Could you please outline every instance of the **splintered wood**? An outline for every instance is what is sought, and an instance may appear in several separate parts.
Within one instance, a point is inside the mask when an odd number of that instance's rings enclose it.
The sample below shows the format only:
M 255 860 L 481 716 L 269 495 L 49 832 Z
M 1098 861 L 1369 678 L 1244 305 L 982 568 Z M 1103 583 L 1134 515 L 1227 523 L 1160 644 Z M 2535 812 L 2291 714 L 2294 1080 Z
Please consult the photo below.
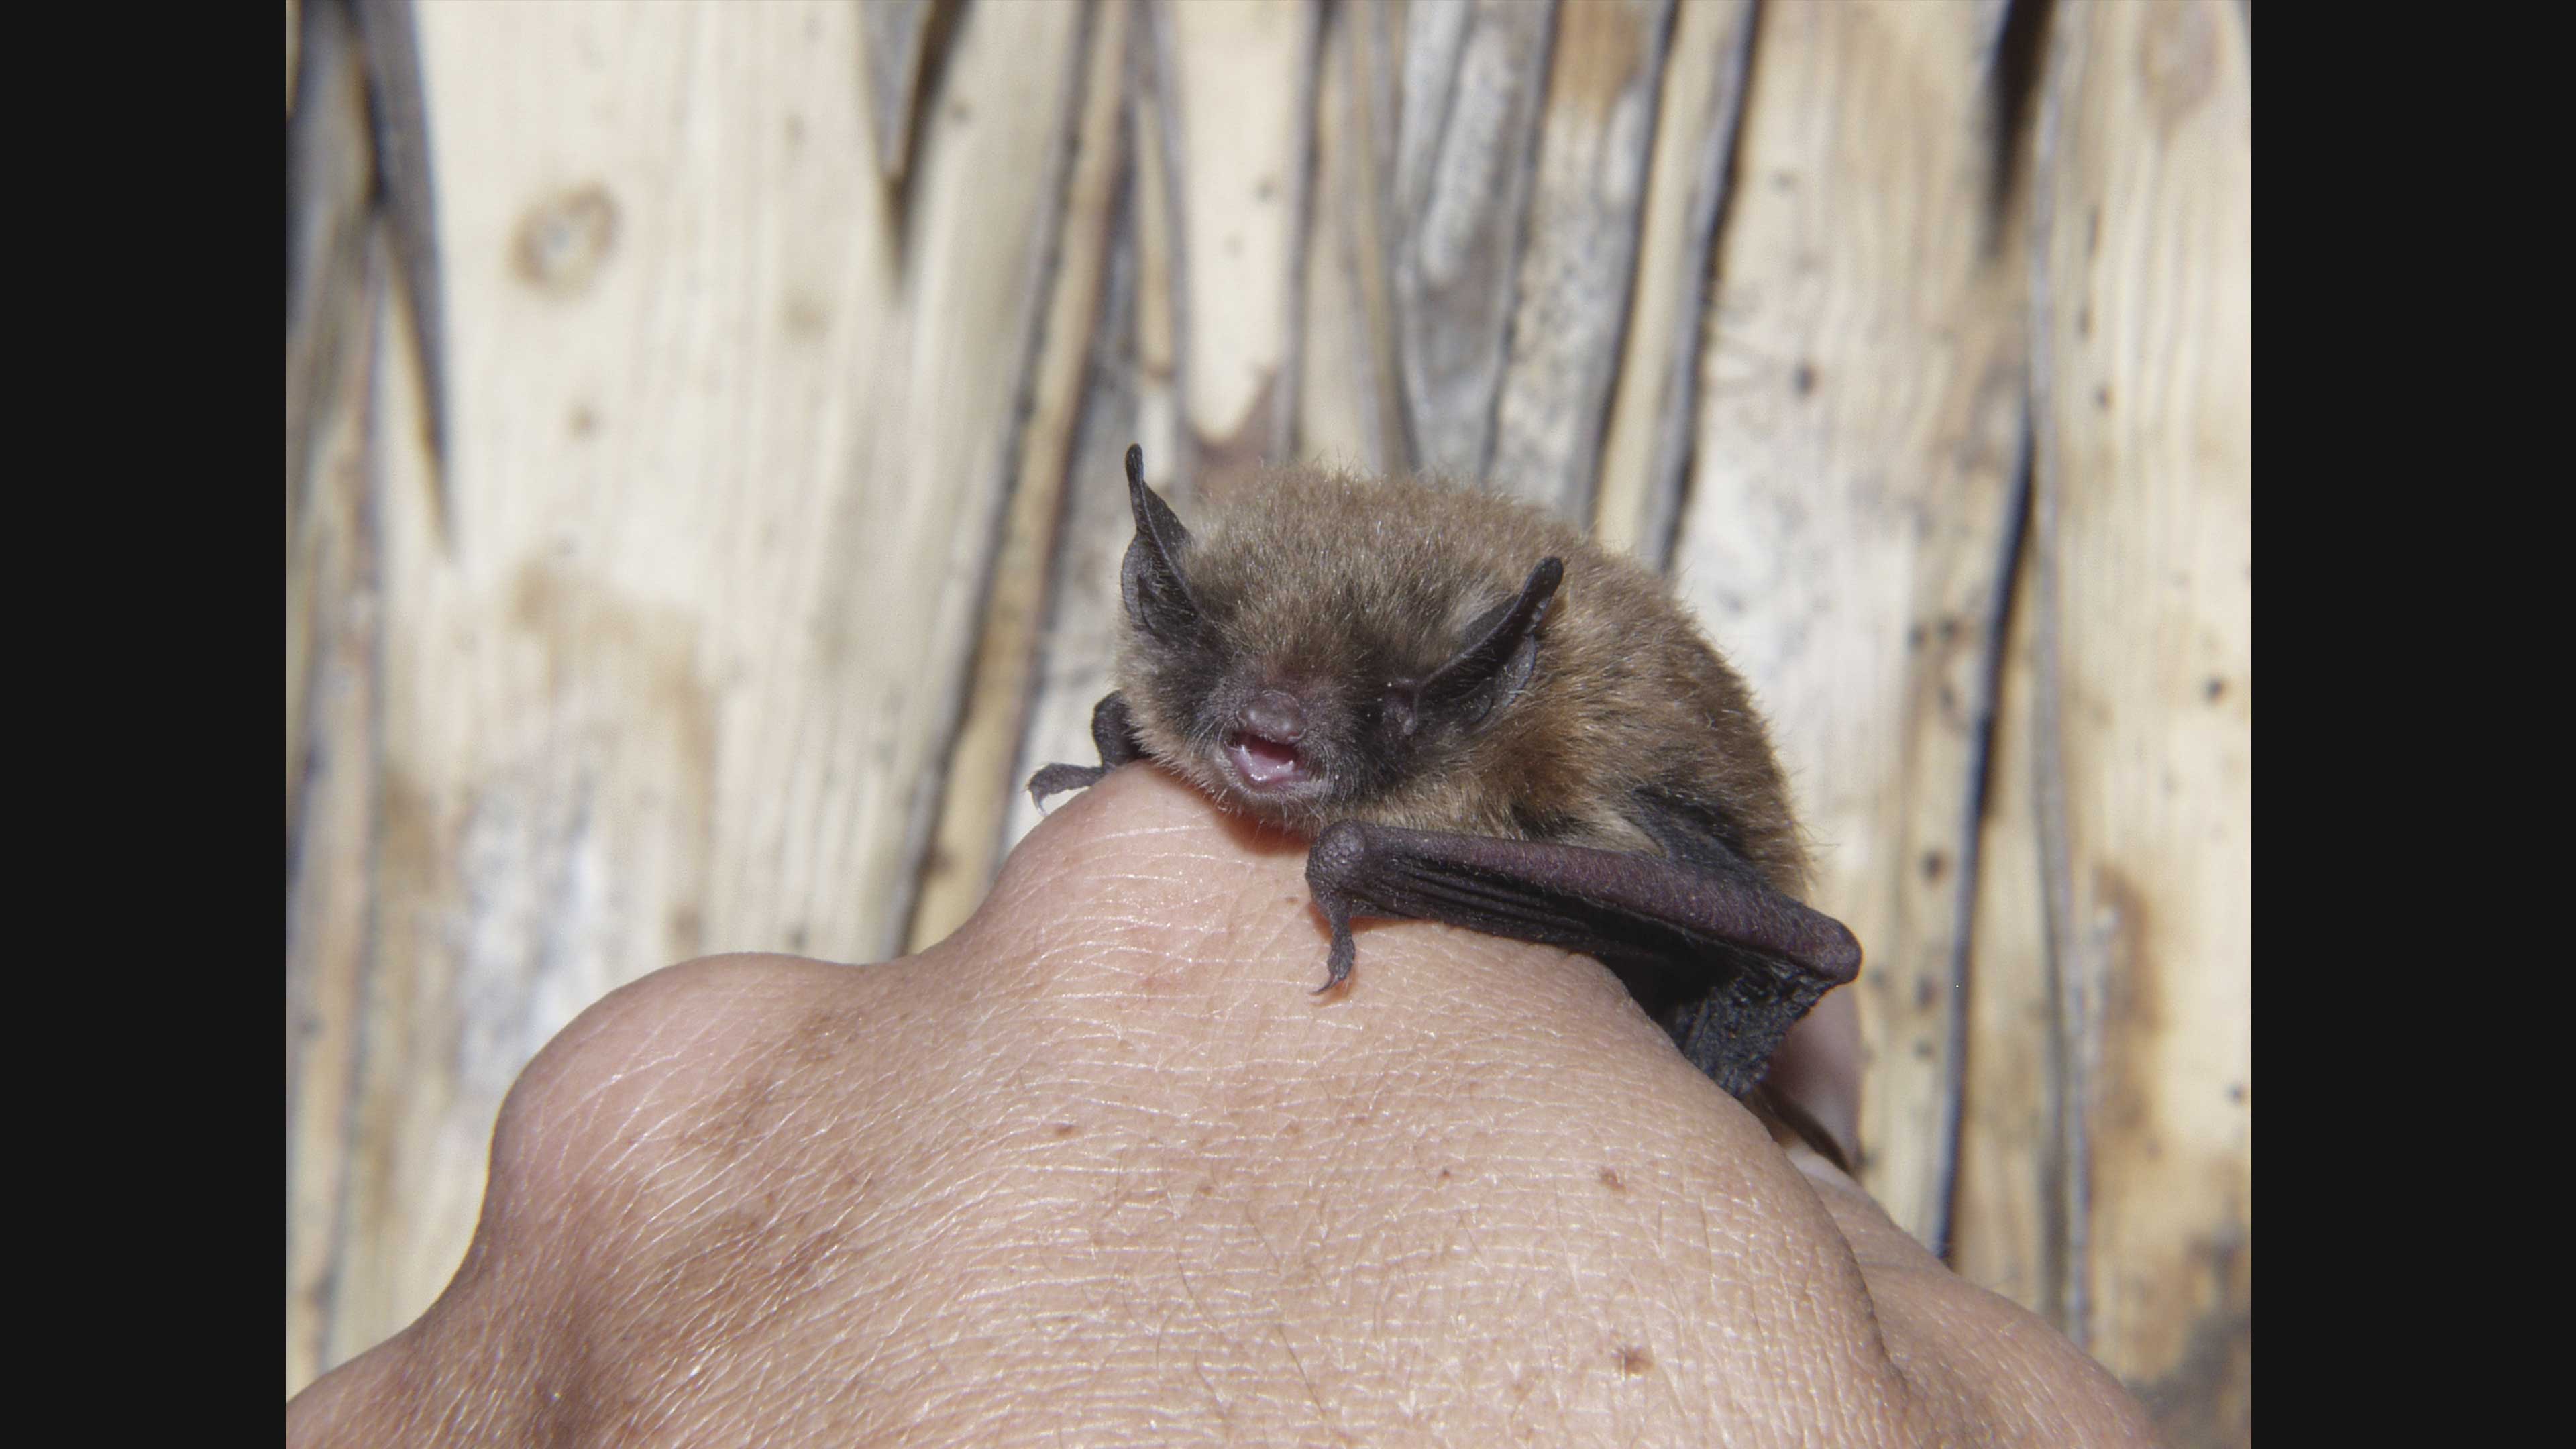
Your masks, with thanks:
M 1663 568 L 1766 709 L 1819 865 L 1814 901 L 1861 937 L 1862 1178 L 1897 1220 L 1972 1277 L 2049 1316 L 2140 1389 L 2177 1445 L 2250 1441 L 2250 14 L 2242 4 L 1727 0 L 1135 0 L 404 7 L 288 5 L 290 247 L 287 345 L 288 1389 L 419 1316 L 453 1272 L 473 1226 L 496 1107 L 537 1048 L 609 989 L 698 952 L 769 949 L 861 962 L 940 939 L 976 908 L 1005 852 L 1040 819 L 1019 786 L 1039 763 L 1083 759 L 1117 633 L 1128 443 L 1185 518 L 1204 479 L 1270 458 L 1444 472 L 1538 502 Z M 415 102 L 362 38 L 418 27 Z M 428 249 L 396 215 L 436 204 Z

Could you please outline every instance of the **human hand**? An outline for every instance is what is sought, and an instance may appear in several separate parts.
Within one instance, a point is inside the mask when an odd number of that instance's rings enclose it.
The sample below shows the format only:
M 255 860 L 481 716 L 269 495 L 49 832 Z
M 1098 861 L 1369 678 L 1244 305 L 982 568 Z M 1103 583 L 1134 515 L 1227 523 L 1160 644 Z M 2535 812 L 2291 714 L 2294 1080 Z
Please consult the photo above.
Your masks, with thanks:
M 536 1443 L 978 1444 L 1137 1443 L 2151 1443 L 2143 1415 L 2109 1376 L 2030 1314 L 1951 1275 L 1821 1157 L 1776 1146 L 1751 1115 L 1688 1065 L 1603 968 L 1560 951 L 1422 923 L 1366 928 L 1349 993 L 1317 998 L 1325 936 L 1304 891 L 1301 843 L 1224 820 L 1205 798 L 1149 768 L 1125 768 L 1066 805 L 1015 851 L 984 910 L 925 953 L 864 970 L 780 957 L 720 957 L 671 968 L 603 999 L 537 1056 L 501 1110 L 481 1225 L 454 1282 L 411 1328 L 318 1382 L 288 1406 L 289 1444 Z

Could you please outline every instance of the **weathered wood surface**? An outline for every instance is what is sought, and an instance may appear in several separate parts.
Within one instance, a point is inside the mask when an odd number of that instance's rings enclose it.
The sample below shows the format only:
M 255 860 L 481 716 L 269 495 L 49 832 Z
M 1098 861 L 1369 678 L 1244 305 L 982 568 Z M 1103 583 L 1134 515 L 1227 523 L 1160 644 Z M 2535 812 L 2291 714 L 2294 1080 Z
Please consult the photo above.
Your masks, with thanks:
M 1574 520 L 1589 521 L 1593 512 L 1593 482 L 1631 284 L 1647 167 L 1672 11 L 1672 0 L 1604 0 L 1564 8 L 1556 35 L 1519 268 L 1508 354 L 1496 410 L 1496 439 L 1488 479 L 1492 487 Z
M 1374 474 L 1400 467 L 1402 403 L 1396 392 L 1387 259 L 1383 227 L 1384 111 L 1392 91 L 1380 91 L 1369 67 L 1381 50 L 1385 11 L 1340 5 L 1324 12 L 1317 59 L 1307 230 L 1302 242 L 1304 306 L 1292 324 L 1301 329 L 1292 452 Z
M 2250 1437 L 2251 711 L 2251 81 L 2243 12 L 2223 0 L 2070 8 L 2058 18 L 2040 129 L 2034 299 L 2039 787 L 2041 835 L 2070 1103 L 2067 1316 L 2086 1344 L 2137 1382 L 2168 1431 L 2184 1442 Z
M 900 183 L 910 162 L 917 113 L 916 104 L 923 57 L 938 0 L 875 0 L 859 8 L 859 21 L 872 136 L 880 172 L 891 183 Z
M 1318 10 L 1298 0 L 1218 0 L 1214 3 L 1158 4 L 1151 11 L 1166 172 L 1178 221 L 1174 234 L 1181 397 L 1188 428 L 1189 467 L 1202 470 L 1238 467 L 1286 453 L 1295 405 L 1304 230 Z
M 2035 790 L 2036 609 L 2031 599 L 2035 543 L 2025 527 L 2001 654 L 1995 723 L 1985 770 L 1969 958 L 1972 970 L 1965 1026 L 1970 1049 L 1963 1064 L 1950 1262 L 1964 1277 L 2026 1305 L 2055 1305 L 2061 1323 L 2067 1283 L 2067 1131 L 2055 994 L 2040 871 L 2040 832 Z
M 1125 179 L 1124 80 L 1130 54 L 1129 8 L 1111 5 L 1096 16 L 1092 29 L 1077 144 L 1057 245 L 1058 254 L 1005 531 L 991 576 L 968 702 L 943 772 L 946 789 L 939 829 L 922 867 L 922 891 L 907 934 L 908 949 L 918 949 L 949 935 L 979 904 L 997 869 L 1002 839 L 997 824 L 1021 794 L 1014 771 L 1031 697 L 1031 674 L 1064 503 L 1063 489 L 1073 465 L 1094 336 L 1100 326 L 1110 260 L 1112 201 Z
M 303 860 L 316 904 L 364 892 L 368 930 L 329 957 L 307 947 L 290 982 L 290 1023 L 358 1034 L 346 1110 L 293 1113 L 298 1180 L 325 1181 L 314 1161 L 340 1156 L 338 1209 L 290 1219 L 291 1380 L 379 1339 L 429 1303 L 471 1233 L 494 1109 L 531 1052 L 585 1004 L 657 963 L 745 943 L 863 961 L 900 946 L 974 649 L 1055 219 L 1085 7 L 961 14 L 905 194 L 880 184 L 854 74 L 856 9 L 845 6 L 455 6 L 420 11 L 453 332 L 455 524 L 444 548 L 434 534 L 412 379 L 379 378 L 370 464 L 384 603 L 377 625 L 372 850 Z M 330 1104 L 309 1054 L 289 1102 Z M 299 949 L 322 923 L 289 917 Z M 400 369 L 379 333 L 378 368 Z
M 305 721 L 317 632 L 327 627 L 321 611 L 335 610 L 353 584 L 346 573 L 349 525 L 326 481 L 339 466 L 322 455 L 327 431 L 348 432 L 358 395 L 351 394 L 374 320 L 363 275 L 374 232 L 370 198 L 373 174 L 363 68 L 348 11 L 334 2 L 294 14 L 290 65 L 301 58 L 300 105 L 287 116 L 287 176 L 298 203 L 288 217 L 284 412 L 286 489 L 286 814 L 289 839 L 293 841 L 312 740 Z
M 1406 6 L 1391 207 L 1395 322 L 1410 436 L 1419 466 L 1456 478 L 1481 478 L 1492 451 L 1497 396 L 1505 368 L 1534 147 L 1558 8 L 1555 0 L 1413 0 Z
M 1208 471 L 1282 455 L 1465 473 L 1565 512 L 1668 569 L 1767 705 L 1818 853 L 1820 901 L 1862 935 L 1865 1179 L 1894 1214 L 1972 1277 L 2050 1315 L 2148 1394 L 2177 1444 L 2243 1444 L 2250 1434 L 2250 66 L 2245 11 L 2234 4 L 1729 0 L 1094 3 L 429 6 L 418 23 L 448 346 L 443 395 L 422 370 L 345 2 L 289 5 L 291 261 L 288 340 L 288 1388 L 415 1317 L 445 1282 L 471 1229 L 493 1110 L 534 1048 L 604 990 L 699 950 L 770 949 L 868 961 L 951 930 L 1036 814 L 1017 785 L 1038 762 L 1084 756 L 1118 621 L 1115 570 L 1129 528 L 1117 457 L 1134 440 L 1182 509 Z M 447 466 L 434 469 L 423 407 L 445 396 Z
M 365 65 L 377 187 L 404 282 L 402 291 L 422 411 L 420 420 L 433 467 L 434 524 L 443 535 L 449 523 L 443 470 L 447 431 L 444 281 L 435 222 L 433 165 L 426 119 L 426 98 L 409 0 L 350 0 Z
M 1691 462 L 1698 379 L 1712 252 L 1727 195 L 1757 6 L 1750 0 L 1694 0 L 1677 8 L 1657 120 L 1629 316 L 1601 453 L 1593 519 L 1595 537 L 1661 567 L 1666 563 Z

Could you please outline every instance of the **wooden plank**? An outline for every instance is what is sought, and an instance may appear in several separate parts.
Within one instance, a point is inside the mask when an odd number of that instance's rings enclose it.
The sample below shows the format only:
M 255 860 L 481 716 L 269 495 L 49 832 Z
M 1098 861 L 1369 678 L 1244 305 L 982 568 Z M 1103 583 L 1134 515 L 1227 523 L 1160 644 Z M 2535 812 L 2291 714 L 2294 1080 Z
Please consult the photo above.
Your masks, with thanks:
M 324 1366 L 348 1164 L 348 1123 L 359 1041 L 359 1003 L 368 951 L 372 850 L 378 807 L 374 754 L 381 700 L 376 648 L 382 614 L 368 472 L 374 363 L 390 270 L 370 203 L 374 172 L 361 62 L 345 6 L 326 3 L 289 16 L 294 35 L 292 92 L 302 103 L 288 115 L 289 246 L 286 315 L 285 486 L 286 1179 L 285 1372 L 290 1395 Z
M 1117 202 L 1100 316 L 1065 488 L 1021 749 L 1010 778 L 1018 786 L 1045 765 L 1060 761 L 1090 763 L 1098 757 L 1090 733 L 1091 711 L 1111 687 L 1109 673 L 1123 623 L 1118 573 L 1133 527 L 1120 463 L 1126 443 L 1146 433 L 1144 391 L 1152 382 L 1144 291 L 1154 270 L 1146 254 L 1156 242 L 1141 156 Z M 1033 828 L 1042 815 L 1023 789 L 1014 789 L 1003 834 L 1004 851 Z M 1151 135 L 1140 127 L 1135 134 L 1142 143 Z
M 362 68 L 345 6 L 324 3 L 302 16 L 311 33 L 298 51 L 306 71 L 297 83 L 306 100 L 287 125 L 288 242 L 285 331 L 286 727 L 286 817 L 290 831 L 299 815 L 307 742 L 306 721 L 316 610 L 317 549 L 330 534 L 312 523 L 335 515 L 316 512 L 317 454 L 324 434 L 343 428 L 360 395 L 349 391 L 352 374 L 360 370 L 369 324 L 361 278 L 373 213 L 369 205 L 374 173 Z
M 2035 586 L 2031 540 L 2026 535 L 2017 565 L 1985 784 L 1966 995 L 1966 1037 L 1950 1262 L 1961 1275 L 2063 1326 L 2066 1261 L 2066 1167 L 2062 1148 L 2063 1076 L 2056 1034 L 2058 1016 L 2042 896 L 2039 824 L 2034 788 Z
M 853 6 L 433 7 L 420 18 L 437 153 L 455 183 L 440 196 L 455 331 L 457 536 L 441 550 L 426 507 L 427 460 L 388 440 L 380 488 L 386 593 L 382 854 L 348 1220 L 325 1366 L 387 1335 L 424 1309 L 455 1266 L 474 1220 L 494 1109 L 525 1059 L 578 1010 L 621 982 L 705 949 L 784 949 L 865 961 L 897 946 L 928 835 L 938 767 L 960 706 L 1039 301 L 1051 187 L 991 184 L 1060 149 L 1078 52 L 1079 7 L 972 8 L 961 17 L 901 219 L 867 167 L 868 128 L 848 72 L 857 41 Z M 419 420 L 412 403 L 383 387 L 385 440 Z
M 437 236 L 433 156 L 430 152 L 414 10 L 410 0 L 353 0 L 353 12 L 365 61 L 378 193 L 400 268 L 406 328 L 414 352 L 413 384 L 421 390 L 420 420 L 435 470 L 430 483 L 442 533 L 448 527 L 444 464 L 447 435 L 447 323 Z
M 305 688 L 290 695 L 290 778 L 286 897 L 286 1376 L 289 1395 L 316 1376 L 323 1364 L 337 1259 L 342 1249 L 350 1106 L 359 1047 L 360 1003 L 370 951 L 372 861 L 380 808 L 376 751 L 383 691 L 377 663 L 383 613 L 370 471 L 376 352 L 390 305 L 390 260 L 379 232 L 373 238 L 349 302 L 352 356 L 317 409 L 313 470 L 290 522 L 289 638 L 306 640 Z
M 1554 0 L 1415 0 L 1407 7 L 1393 199 L 1394 300 L 1410 437 L 1422 467 L 1468 479 L 1482 479 L 1491 456 L 1496 406 L 1504 368 L 1536 131 L 1556 14 Z
M 1712 255 L 1731 173 L 1755 12 L 1752 0 L 1696 0 L 1676 13 L 1640 227 L 1636 281 L 1604 440 L 1594 515 L 1595 538 L 1662 568 L 1668 560 L 1691 454 L 1704 315 Z
M 1490 486 L 1578 522 L 1591 519 L 1602 435 L 1631 294 L 1641 211 L 1673 9 L 1672 0 L 1601 0 L 1564 9 L 1555 36 L 1506 366 L 1496 416 Z
M 438 470 L 428 451 L 412 366 L 418 359 L 395 325 L 390 245 L 378 249 L 388 271 L 371 356 L 368 420 L 360 446 L 383 613 L 374 630 L 368 833 L 364 841 L 307 840 L 315 895 L 353 903 L 343 909 L 363 919 L 363 934 L 318 953 L 334 1011 L 348 1012 L 350 1070 L 340 1096 L 327 1098 L 328 1082 L 312 1086 L 311 1124 L 298 1139 L 318 1156 L 298 1174 L 314 1181 L 333 1173 L 341 1194 L 327 1209 L 290 1200 L 290 1212 L 334 1215 L 336 1239 L 321 1303 L 321 1370 L 325 1372 L 419 1314 L 460 1256 L 475 1213 L 497 1089 L 486 1096 L 479 1142 L 462 1124 L 402 1114 L 454 1099 L 460 1040 L 437 1041 L 446 1051 L 419 1051 L 413 1042 L 440 1026 L 457 1027 L 459 1012 L 430 1009 L 407 991 L 420 978 L 402 938 L 419 925 L 387 885 L 455 871 L 454 861 L 430 862 L 417 831 L 416 791 L 395 761 L 411 700 L 423 690 L 404 642 L 407 610 L 418 607 L 419 560 L 438 557 L 442 539 L 431 489 Z M 409 1309 L 389 1319 L 376 1294 L 388 1286 L 388 1263 L 411 1271 Z M 434 1156 L 426 1195 L 391 1187 L 391 1164 Z M 415 1232 L 425 1228 L 446 1238 L 444 1261 L 425 1265 Z M 290 960 L 301 949 L 306 922 L 290 925 Z M 341 1133 L 326 1135 L 325 1112 L 342 1119 Z M 318 1154 L 337 1149 L 341 1160 L 326 1165 Z M 463 1173 L 463 1184 L 437 1173 Z
M 919 81 L 935 0 L 874 0 L 858 8 L 863 73 L 868 86 L 870 130 L 880 174 L 891 184 L 902 181 L 911 157 Z
M 2142 1394 L 2175 1444 L 2250 1442 L 2251 538 L 2251 73 L 2241 11 L 2224 0 L 2178 0 L 2172 4 L 2081 7 L 2057 17 L 2042 120 L 2033 337 L 2041 565 L 2041 809 L 2080 1136 L 2070 1148 L 2073 1227 L 2069 1315 L 2079 1339 Z
M 1142 445 L 1156 490 L 1184 511 L 1196 494 L 1192 460 L 1179 410 L 1176 250 L 1179 229 L 1156 42 L 1151 31 L 1158 10 L 1145 9 L 1130 30 L 1131 101 L 1128 123 L 1133 159 L 1115 223 L 1102 309 L 1067 478 L 1028 717 L 1013 778 L 1019 783 L 1047 763 L 1096 759 L 1090 732 L 1091 712 L 1105 693 L 1123 619 L 1117 572 L 1133 528 L 1120 461 L 1129 443 Z M 1014 793 L 1002 836 L 1004 852 L 1036 825 L 1041 813 L 1023 790 Z
M 1990 173 L 1973 10 L 1886 1 L 1767 9 L 1758 34 L 1702 379 L 1695 487 L 1682 519 L 1674 565 L 1679 584 L 1769 711 L 1818 860 L 1817 903 L 1853 927 L 1868 954 L 1858 993 L 1867 1065 L 1862 1106 L 1863 1179 L 1901 1225 L 1937 1247 L 1948 1211 L 1956 1029 L 1972 781 L 1983 744 L 1995 601 L 2006 582 L 2006 511 L 2023 429 L 2022 261 L 2018 249 L 1986 247 Z
M 1188 495 L 1193 487 L 1195 452 L 1182 413 L 1181 383 L 1182 359 L 1180 194 L 1172 142 L 1179 123 L 1169 99 L 1176 83 L 1168 74 L 1167 11 L 1149 6 L 1130 29 L 1131 141 L 1134 148 L 1134 190 L 1128 218 L 1134 231 L 1133 288 L 1134 442 L 1144 447 L 1158 489 L 1168 500 Z
M 1368 364 L 1383 451 L 1382 471 L 1389 474 L 1414 471 L 1420 464 L 1405 393 L 1395 278 L 1396 178 L 1403 68 L 1408 24 L 1402 11 L 1387 4 L 1357 9 L 1342 6 L 1352 47 L 1348 92 L 1352 105 L 1352 255 L 1359 296 L 1367 321 Z
M 1401 451 L 1382 231 L 1369 78 L 1364 69 L 1369 31 L 1384 18 L 1349 5 L 1326 8 L 1317 59 L 1313 174 L 1305 239 L 1296 419 L 1289 450 L 1296 455 L 1373 473 L 1394 471 Z
M 983 900 L 997 867 L 1006 818 L 1026 776 L 1014 774 L 1028 711 L 1034 659 L 1071 456 L 1103 300 L 1111 228 L 1126 167 L 1125 82 L 1131 5 L 1096 6 L 1077 143 L 1059 237 L 1059 253 L 1010 507 L 975 659 L 972 692 L 947 763 L 947 791 L 909 934 L 909 950 L 920 950 L 954 932 Z
M 1981 57 L 1991 55 L 2004 36 L 2017 0 L 1967 0 L 1975 14 L 1971 22 L 1971 30 L 1977 37 L 1977 50 Z
M 1182 399 L 1200 468 L 1229 467 L 1285 456 L 1295 411 L 1298 330 L 1318 9 L 1304 0 L 1165 0 L 1156 6 L 1156 33 L 1164 43 L 1167 161 L 1174 183 Z

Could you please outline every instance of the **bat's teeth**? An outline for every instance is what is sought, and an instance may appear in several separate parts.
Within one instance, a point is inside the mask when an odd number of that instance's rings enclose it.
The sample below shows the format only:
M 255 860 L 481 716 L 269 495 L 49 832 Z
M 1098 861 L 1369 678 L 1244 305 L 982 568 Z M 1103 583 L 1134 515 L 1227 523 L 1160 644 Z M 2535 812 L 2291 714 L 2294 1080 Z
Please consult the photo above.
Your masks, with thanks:
M 1300 752 L 1293 746 L 1255 734 L 1239 732 L 1228 738 L 1225 748 L 1226 757 L 1234 772 L 1247 787 L 1259 791 L 1284 789 L 1311 779 L 1312 774 Z

